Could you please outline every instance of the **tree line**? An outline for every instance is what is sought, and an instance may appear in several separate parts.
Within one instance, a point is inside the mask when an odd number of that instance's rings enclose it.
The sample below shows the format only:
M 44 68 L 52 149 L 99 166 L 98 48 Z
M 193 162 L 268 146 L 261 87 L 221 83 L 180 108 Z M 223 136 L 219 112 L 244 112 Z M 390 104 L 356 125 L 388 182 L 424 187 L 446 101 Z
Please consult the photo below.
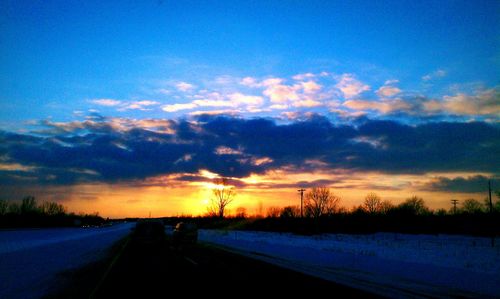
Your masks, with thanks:
M 202 227 L 213 228 L 232 228 L 253 230 L 282 231 L 309 234 L 328 232 L 335 233 L 371 233 L 378 232 L 425 233 L 433 234 L 440 233 L 480 235 L 487 236 L 500 235 L 500 192 L 497 191 L 491 210 L 489 200 L 481 201 L 474 199 L 467 199 L 460 202 L 455 209 L 450 202 L 450 208 L 433 210 L 427 206 L 423 198 L 413 195 L 397 205 L 388 200 L 384 200 L 377 194 L 373 192 L 366 194 L 363 203 L 348 209 L 341 205 L 343 200 L 328 187 L 317 187 L 305 192 L 303 210 L 299 206 L 269 207 L 265 215 L 260 214 L 249 218 L 245 208 L 241 207 L 237 208 L 233 217 L 227 217 L 225 210 L 229 204 L 233 202 L 235 194 L 234 187 L 228 186 L 227 181 L 219 180 L 217 190 L 213 190 L 211 205 L 205 217 L 199 217 L 194 220 Z
M 328 187 L 315 187 L 305 194 L 304 203 L 303 216 L 307 218 L 317 218 L 326 217 L 338 214 L 355 214 L 378 215 L 391 215 L 398 214 L 419 216 L 430 215 L 442 215 L 475 214 L 500 213 L 500 200 L 493 201 L 492 211 L 490 211 L 489 203 L 487 198 L 482 202 L 472 198 L 462 200 L 457 208 L 432 210 L 426 204 L 423 198 L 416 196 L 409 197 L 401 203 L 396 205 L 388 200 L 383 200 L 376 192 L 371 192 L 366 195 L 362 204 L 354 207 L 350 210 L 341 205 L 341 197 L 334 194 Z M 276 207 L 271 207 L 267 210 L 266 217 L 277 218 L 275 217 L 288 218 L 294 218 L 301 217 L 300 206 L 287 206 L 282 208 Z M 500 192 L 496 192 L 496 197 L 500 199 Z
M 56 202 L 45 201 L 40 203 L 32 196 L 27 196 L 20 201 L 6 200 L 0 200 L 0 227 L 6 228 L 11 227 L 40 227 L 63 226 L 93 226 L 102 225 L 105 221 L 98 213 L 90 214 L 80 214 L 68 213 L 66 207 Z

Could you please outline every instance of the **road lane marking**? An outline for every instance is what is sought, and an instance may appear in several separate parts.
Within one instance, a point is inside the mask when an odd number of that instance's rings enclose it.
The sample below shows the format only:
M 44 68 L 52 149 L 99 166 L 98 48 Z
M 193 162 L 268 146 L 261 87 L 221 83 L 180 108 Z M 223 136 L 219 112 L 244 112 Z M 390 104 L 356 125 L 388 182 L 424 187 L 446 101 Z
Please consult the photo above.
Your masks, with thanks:
M 185 256 L 184 255 L 184 259 L 189 262 L 195 266 L 196 266 L 199 264 L 190 258 Z

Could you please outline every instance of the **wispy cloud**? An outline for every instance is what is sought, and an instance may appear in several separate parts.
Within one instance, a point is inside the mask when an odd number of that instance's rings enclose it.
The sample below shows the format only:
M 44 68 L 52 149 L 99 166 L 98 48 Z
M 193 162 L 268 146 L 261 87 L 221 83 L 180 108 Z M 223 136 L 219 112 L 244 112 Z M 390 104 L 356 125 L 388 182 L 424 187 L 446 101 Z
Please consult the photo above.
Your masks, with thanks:
M 117 106 L 123 103 L 122 102 L 122 101 L 114 99 L 110 99 L 104 98 L 102 99 L 94 99 L 90 101 L 93 103 L 102 106 L 109 106 L 107 107 Z
M 298 91 L 301 89 L 300 85 L 295 85 L 291 86 L 287 85 L 283 85 L 280 81 L 269 81 L 272 79 L 269 79 L 267 85 L 266 83 L 267 88 L 263 92 L 264 95 L 270 98 L 271 102 L 276 103 L 284 103 L 299 100 Z
M 396 80 L 387 80 L 384 85 L 379 88 L 376 92 L 379 97 L 391 97 L 401 93 L 401 89 L 400 89 L 394 85 L 400 81 Z
M 196 87 L 192 84 L 185 82 L 182 81 L 175 84 L 175 86 L 179 91 L 186 92 L 191 90 L 195 88 Z
M 168 98 L 163 97 L 161 101 L 153 99 L 136 101 L 101 98 L 90 101 L 96 105 L 114 107 L 121 112 L 132 109 L 144 111 L 158 109 L 171 113 L 185 111 L 189 114 L 198 113 L 216 113 L 222 111 L 253 114 L 260 112 L 262 115 L 275 116 L 284 110 L 294 109 L 299 111 L 332 112 L 344 119 L 358 117 L 364 114 L 374 118 L 404 118 L 411 122 L 418 122 L 429 117 L 440 119 L 452 117 L 462 117 L 459 119 L 479 119 L 498 120 L 499 108 L 498 88 L 484 89 L 484 85 L 475 86 L 476 93 L 459 92 L 455 94 L 431 98 L 416 91 L 410 92 L 404 91 L 398 86 L 400 82 L 396 79 L 386 80 L 384 84 L 372 90 L 373 83 L 361 81 L 356 74 L 351 73 L 335 74 L 328 72 L 311 73 L 309 72 L 287 77 L 268 76 L 260 77 L 238 77 L 223 75 L 191 83 L 180 80 L 162 81 L 153 94 L 168 94 Z M 428 75 L 432 77 L 446 76 L 445 70 L 438 70 Z M 166 85 L 171 87 L 168 89 L 161 89 Z
M 147 107 L 159 105 L 160 103 L 156 101 L 147 100 L 143 100 L 141 101 L 137 101 L 128 103 L 122 108 L 125 109 L 130 109 L 145 110 L 149 110 Z
M 111 107 L 116 107 L 118 111 L 133 110 L 144 110 L 142 111 L 150 110 L 148 107 L 159 105 L 160 103 L 156 101 L 149 100 L 131 101 L 127 101 L 112 99 L 96 99 L 89 101 L 95 104 L 102 106 Z
M 223 107 L 240 108 L 250 112 L 261 106 L 264 102 L 264 100 L 261 96 L 247 95 L 237 92 L 226 95 L 222 95 L 216 92 L 209 93 L 204 93 L 193 96 L 199 98 L 188 103 L 179 103 L 162 106 L 162 109 L 167 112 L 176 112 L 182 110 L 189 110 L 206 107 Z
M 252 87 L 258 87 L 259 85 L 258 80 L 256 78 L 250 77 L 244 77 L 244 78 L 240 80 L 240 84 L 245 86 Z
M 370 86 L 361 82 L 361 81 L 357 80 L 353 74 L 343 74 L 337 78 L 337 84 L 334 86 L 342 92 L 345 98 L 349 99 L 357 96 L 366 91 L 370 90 Z
M 434 100 L 424 103 L 424 108 L 429 112 L 435 112 L 448 113 L 460 115 L 491 115 L 496 116 L 500 115 L 500 92 L 498 88 L 493 88 L 491 89 L 483 90 L 474 95 L 470 95 L 459 93 L 453 96 L 444 96 L 442 100 Z
M 321 91 L 322 86 L 313 81 L 306 81 L 304 82 L 300 82 L 305 93 L 314 93 L 319 91 L 320 89 Z
M 429 81 L 438 78 L 446 77 L 447 73 L 445 70 L 439 69 L 431 73 L 427 74 L 423 76 L 422 75 L 422 80 L 425 81 Z
M 302 81 L 316 77 L 316 75 L 312 73 L 301 73 L 303 74 L 298 74 L 293 76 L 292 79 L 299 81 Z
M 162 108 L 163 111 L 168 112 L 175 112 L 183 110 L 188 110 L 193 109 L 197 107 L 197 105 L 193 103 L 188 103 L 180 104 L 182 103 L 178 103 L 176 104 L 164 105 Z
M 347 107 L 354 110 L 362 110 L 360 111 L 372 110 L 377 111 L 384 114 L 390 113 L 396 111 L 407 111 L 411 109 L 412 105 L 401 99 L 384 99 L 376 101 L 360 100 L 349 100 L 343 103 L 343 106 Z

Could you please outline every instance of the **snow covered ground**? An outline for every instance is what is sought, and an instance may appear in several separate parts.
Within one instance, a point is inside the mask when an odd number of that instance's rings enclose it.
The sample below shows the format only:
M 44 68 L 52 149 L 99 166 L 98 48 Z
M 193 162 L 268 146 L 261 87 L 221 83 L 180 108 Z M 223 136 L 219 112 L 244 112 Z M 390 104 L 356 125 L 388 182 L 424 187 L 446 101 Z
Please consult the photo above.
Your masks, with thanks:
M 64 228 L 40 229 L 0 230 L 0 298 L 38 298 L 57 287 L 54 283 L 58 281 L 58 273 L 78 268 L 100 258 L 112 244 L 129 233 L 134 224 L 126 223 L 101 228 Z
M 223 247 L 228 250 L 326 279 L 392 297 L 482 297 L 487 296 L 500 297 L 500 243 L 500 239 L 496 239 L 496 247 L 491 247 L 491 239 L 487 238 L 444 235 L 411 235 L 387 233 L 363 235 L 326 234 L 315 236 L 301 236 L 285 233 L 234 231 L 200 230 L 198 239 Z

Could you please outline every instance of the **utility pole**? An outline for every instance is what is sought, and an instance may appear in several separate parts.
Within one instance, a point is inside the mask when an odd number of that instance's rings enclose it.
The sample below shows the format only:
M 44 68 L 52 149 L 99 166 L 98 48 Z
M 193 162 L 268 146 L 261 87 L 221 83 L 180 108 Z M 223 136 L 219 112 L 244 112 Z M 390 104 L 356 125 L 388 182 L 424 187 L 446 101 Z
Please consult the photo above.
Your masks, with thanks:
M 458 200 L 456 199 L 452 199 L 451 201 L 454 207 L 453 210 L 454 208 L 454 214 L 456 214 L 456 206 L 458 202 Z
M 488 183 L 489 199 L 489 205 L 490 215 L 493 211 L 492 199 L 491 192 L 491 180 L 489 180 Z
M 491 193 L 491 180 L 489 180 L 488 183 L 489 201 L 490 211 L 489 215 L 490 213 L 491 224 L 493 224 L 493 209 Z M 495 245 L 495 235 L 492 230 L 491 242 L 491 246 L 494 247 Z
M 305 190 L 306 192 L 306 190 L 302 188 L 297 191 L 300 193 L 301 197 L 301 208 L 300 210 L 301 214 L 301 218 L 303 218 L 303 194 Z

